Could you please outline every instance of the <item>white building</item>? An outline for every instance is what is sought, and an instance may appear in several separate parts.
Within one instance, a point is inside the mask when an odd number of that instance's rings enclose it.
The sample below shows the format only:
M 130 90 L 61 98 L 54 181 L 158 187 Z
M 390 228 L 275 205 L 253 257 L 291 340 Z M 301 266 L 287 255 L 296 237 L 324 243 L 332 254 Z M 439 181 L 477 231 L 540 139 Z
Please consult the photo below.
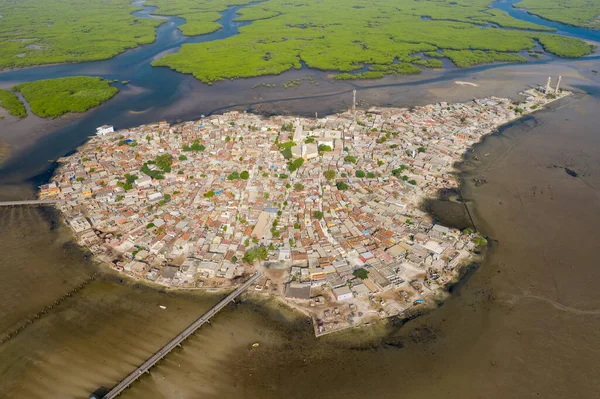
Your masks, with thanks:
M 159 199 L 163 198 L 163 194 L 159 192 L 155 192 L 157 193 L 152 193 L 148 195 L 148 200 L 151 202 L 161 200 Z
M 336 288 L 332 291 L 336 299 L 336 301 L 341 301 L 348 300 L 353 298 L 353 295 L 349 287 L 345 286 L 337 288 Z
M 72 228 L 76 233 L 80 233 L 91 228 L 91 224 L 89 223 L 85 217 L 80 216 L 73 219 L 69 222 L 69 223 Z
M 145 187 L 149 187 L 152 183 L 152 179 L 148 176 L 143 176 L 135 181 L 135 185 L 138 187 L 144 188 Z
M 104 125 L 100 127 L 98 127 L 96 128 L 97 132 L 96 131 L 96 135 L 101 136 L 114 132 L 114 126 Z

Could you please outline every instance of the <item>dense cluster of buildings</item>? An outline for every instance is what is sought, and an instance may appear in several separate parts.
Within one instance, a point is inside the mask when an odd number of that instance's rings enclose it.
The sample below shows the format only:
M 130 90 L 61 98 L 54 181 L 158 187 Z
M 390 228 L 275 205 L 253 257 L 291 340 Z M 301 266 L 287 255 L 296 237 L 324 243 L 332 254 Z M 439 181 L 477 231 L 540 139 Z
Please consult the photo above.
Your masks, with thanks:
M 527 101 L 518 105 L 507 99 L 489 98 L 462 104 L 441 103 L 412 109 L 372 108 L 367 111 L 350 111 L 317 119 L 285 117 L 262 118 L 253 114 L 230 112 L 172 126 L 165 122 L 114 132 L 106 126 L 76 153 L 63 160 L 51 183 L 41 188 L 40 197 L 62 200 L 57 204 L 82 245 L 123 273 L 173 287 L 188 288 L 225 286 L 260 266 L 267 280 L 256 287 L 256 293 L 275 294 L 311 315 L 318 335 L 381 317 L 399 314 L 409 307 L 437 296 L 482 242 L 478 235 L 433 223 L 420 207 L 422 199 L 436 195 L 439 189 L 457 188 L 452 166 L 472 144 L 505 123 L 551 100 L 531 90 Z

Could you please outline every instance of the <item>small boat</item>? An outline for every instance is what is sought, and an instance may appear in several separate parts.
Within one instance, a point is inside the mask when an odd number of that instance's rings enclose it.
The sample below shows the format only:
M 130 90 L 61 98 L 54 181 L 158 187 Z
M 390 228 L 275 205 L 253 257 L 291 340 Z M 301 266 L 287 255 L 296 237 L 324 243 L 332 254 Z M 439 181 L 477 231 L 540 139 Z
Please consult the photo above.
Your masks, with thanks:
M 159 306 L 160 308 L 164 310 L 165 308 L 166 310 L 166 306 L 160 305 Z
M 259 347 L 259 343 L 257 342 L 252 344 L 252 348 L 254 348 Z

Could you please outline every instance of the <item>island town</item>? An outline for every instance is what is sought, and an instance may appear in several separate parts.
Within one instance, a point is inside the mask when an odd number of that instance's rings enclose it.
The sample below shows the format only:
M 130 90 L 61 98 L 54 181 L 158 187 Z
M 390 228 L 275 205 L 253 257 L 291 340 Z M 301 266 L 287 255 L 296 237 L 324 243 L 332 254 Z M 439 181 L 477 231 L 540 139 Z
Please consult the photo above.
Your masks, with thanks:
M 176 289 L 223 289 L 235 286 L 259 269 L 263 275 L 250 294 L 280 300 L 311 318 L 317 336 L 370 323 L 391 316 L 403 316 L 410 308 L 433 306 L 447 296 L 447 287 L 457 281 L 462 269 L 476 260 L 487 240 L 470 227 L 462 231 L 436 223 L 422 208 L 423 200 L 437 196 L 440 191 L 459 187 L 453 166 L 475 144 L 502 125 L 571 93 L 549 86 L 524 91 L 522 101 L 491 97 L 457 104 L 441 103 L 411 109 L 374 107 L 367 110 L 355 109 L 321 118 L 269 117 L 235 111 L 174 125 L 164 122 L 115 131 L 111 126 L 100 126 L 94 136 L 74 154 L 59 160 L 60 165 L 50 182 L 40 188 L 40 199 L 53 199 L 78 241 L 100 261 L 126 275 Z

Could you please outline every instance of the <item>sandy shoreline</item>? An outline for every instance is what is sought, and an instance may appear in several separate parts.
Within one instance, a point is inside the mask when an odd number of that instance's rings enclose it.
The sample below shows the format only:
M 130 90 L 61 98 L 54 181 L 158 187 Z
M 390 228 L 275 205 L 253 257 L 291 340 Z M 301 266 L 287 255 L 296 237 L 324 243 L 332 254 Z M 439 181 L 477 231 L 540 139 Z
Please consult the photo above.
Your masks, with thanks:
M 556 100 L 557 97 L 562 98 L 570 93 L 568 92 L 564 92 L 557 96 L 549 98 L 545 98 L 541 96 L 535 91 L 527 91 L 528 102 L 523 105 L 523 109 L 518 112 L 513 111 L 514 116 L 510 117 L 505 121 L 488 124 L 484 123 L 485 127 L 479 130 L 476 141 L 468 140 L 468 146 L 461 150 L 462 152 L 460 155 L 464 158 L 465 153 L 466 153 L 486 136 L 498 130 L 497 129 L 505 124 L 510 123 L 520 118 L 524 115 L 534 112 L 544 106 Z M 419 288 L 418 292 L 424 295 L 422 297 L 426 301 L 420 300 L 421 296 L 417 296 L 418 300 L 412 305 L 418 305 L 416 309 L 425 308 L 433 308 L 440 302 L 444 300 L 450 287 L 457 283 L 463 273 L 463 268 L 468 268 L 476 261 L 472 254 L 470 256 L 462 261 L 460 265 L 455 265 L 456 268 L 448 274 L 443 274 L 443 277 L 435 286 L 440 288 L 429 288 L 433 292 L 430 294 L 426 294 Z M 340 324 L 336 320 L 335 325 L 328 329 L 323 327 L 323 322 L 316 315 L 311 307 L 316 306 L 311 302 L 307 307 L 307 303 L 299 304 L 292 302 L 292 307 L 299 309 L 304 309 L 305 314 L 312 314 L 316 336 L 327 334 L 331 332 L 342 330 L 349 327 L 354 327 L 360 325 L 369 324 L 374 321 L 380 319 L 380 316 L 373 319 L 373 315 L 365 307 L 365 317 L 361 317 L 357 320 L 353 321 L 350 325 Z M 280 280 L 281 276 L 285 278 L 286 274 L 275 273 L 275 275 L 268 269 L 264 269 L 266 283 L 259 283 L 257 286 L 256 291 L 263 291 L 262 285 L 269 286 L 269 281 L 273 281 L 275 283 L 275 287 L 270 291 L 276 290 L 278 295 L 284 295 L 282 290 L 285 285 L 285 280 Z M 201 283 L 202 290 L 206 289 L 210 292 L 216 288 L 221 289 L 226 289 L 235 285 L 233 282 L 225 280 L 224 281 L 212 280 L 209 279 Z M 379 311 L 379 315 L 387 317 L 399 315 L 401 317 L 412 318 L 414 313 L 412 306 L 398 305 L 394 305 L 396 309 L 400 306 L 401 312 L 397 313 L 388 309 L 387 312 Z M 107 258 L 96 248 L 95 251 L 96 255 L 96 259 L 102 259 L 103 261 L 112 265 L 111 267 L 122 270 L 125 263 L 117 259 Z M 87 153 L 90 146 L 95 147 L 93 146 L 103 145 L 103 138 L 93 138 L 91 142 L 81 147 L 78 153 Z M 177 290 L 177 286 L 172 286 L 167 280 L 163 281 L 160 277 L 157 281 L 155 277 L 151 278 L 160 284 Z M 431 196 L 431 192 L 425 192 L 412 201 L 420 203 L 426 198 Z M 403 110 L 394 111 L 394 109 L 386 109 L 377 108 L 378 112 L 383 112 L 394 113 L 403 112 Z M 59 168 L 57 172 L 58 176 L 64 174 L 61 168 L 67 167 L 69 160 L 66 159 L 62 161 L 64 166 Z M 73 217 L 75 216 L 68 213 L 65 216 L 68 223 L 73 223 Z M 485 104 L 486 101 L 500 101 L 500 104 L 503 104 L 502 99 L 487 99 L 481 101 Z M 392 304 L 397 303 L 388 295 L 384 297 Z M 142 136 L 138 137 L 135 135 L 131 137 L 137 138 L 139 143 L 143 141 L 143 132 Z M 459 188 L 456 186 L 451 184 L 444 187 L 444 189 L 453 188 Z M 455 167 L 450 165 L 449 172 L 456 172 Z M 70 195 L 66 199 L 67 201 L 71 201 L 77 197 L 72 198 Z M 268 124 L 270 119 L 263 119 L 263 123 Z M 138 128 L 140 132 L 144 131 L 145 127 L 143 126 Z M 133 257 L 141 250 L 139 249 L 133 253 Z M 454 163 L 459 162 L 461 159 L 454 159 Z M 136 130 L 130 130 L 128 134 L 132 134 Z M 138 280 L 142 277 L 139 275 L 134 279 Z M 88 234 L 85 239 L 87 241 L 90 239 Z M 385 300 L 381 299 L 381 303 L 383 304 Z M 170 129 L 177 129 L 177 127 L 175 126 Z M 459 135 L 462 141 L 463 135 Z M 416 216 L 420 213 L 412 213 Z M 129 272 L 124 274 L 127 275 L 132 274 Z M 62 178 L 58 177 L 59 181 L 65 177 Z M 408 301 L 405 295 L 405 301 L 408 302 Z M 115 235 L 117 231 L 112 231 Z M 323 294 L 327 299 L 327 294 Z M 90 171 L 94 172 L 93 167 Z M 319 325 L 319 329 L 317 329 L 317 325 Z M 129 262 L 133 265 L 134 262 Z M 136 228 L 134 231 L 140 229 Z M 423 108 L 427 109 L 427 106 Z M 117 245 L 116 241 L 114 245 Z M 427 285 L 427 280 L 425 282 Z M 416 311 L 421 312 L 421 310 Z M 243 254 L 238 255 L 242 256 Z

